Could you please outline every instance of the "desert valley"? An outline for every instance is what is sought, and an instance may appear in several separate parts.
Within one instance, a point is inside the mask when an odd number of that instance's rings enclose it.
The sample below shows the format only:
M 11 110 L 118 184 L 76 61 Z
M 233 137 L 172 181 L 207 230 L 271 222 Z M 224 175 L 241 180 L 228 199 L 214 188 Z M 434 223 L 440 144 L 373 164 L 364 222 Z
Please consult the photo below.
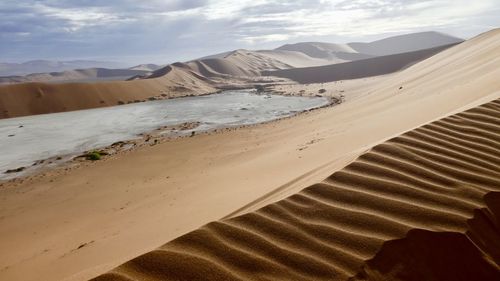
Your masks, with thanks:
M 434 31 L 406 33 L 363 42 L 340 43 L 303 41 L 266 49 L 237 49 L 186 61 L 131 66 L 108 62 L 76 60 L 63 62 L 0 63 L 0 280 L 313 280 L 386 280 L 391 281 L 436 280 L 500 280 L 500 29 L 496 28 L 465 39 Z

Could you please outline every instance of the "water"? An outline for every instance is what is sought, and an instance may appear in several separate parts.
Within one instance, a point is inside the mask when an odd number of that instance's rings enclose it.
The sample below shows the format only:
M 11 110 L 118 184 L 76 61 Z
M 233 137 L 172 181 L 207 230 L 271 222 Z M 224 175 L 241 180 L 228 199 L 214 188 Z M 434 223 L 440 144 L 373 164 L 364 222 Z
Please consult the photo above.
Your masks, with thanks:
M 18 174 L 5 174 L 5 170 L 26 166 L 31 166 L 34 161 L 62 155 L 74 155 L 84 151 L 109 145 L 117 141 L 137 138 L 140 133 L 152 131 L 161 126 L 180 124 L 186 122 L 202 122 L 193 131 L 201 131 L 223 127 L 227 127 L 259 123 L 272 120 L 291 115 L 297 112 L 322 106 L 328 103 L 327 98 L 293 97 L 288 97 L 276 95 L 258 95 L 248 91 L 226 91 L 219 94 L 131 104 L 119 106 L 59 113 L 30 116 L 0 120 L 0 180 L 20 175 Z

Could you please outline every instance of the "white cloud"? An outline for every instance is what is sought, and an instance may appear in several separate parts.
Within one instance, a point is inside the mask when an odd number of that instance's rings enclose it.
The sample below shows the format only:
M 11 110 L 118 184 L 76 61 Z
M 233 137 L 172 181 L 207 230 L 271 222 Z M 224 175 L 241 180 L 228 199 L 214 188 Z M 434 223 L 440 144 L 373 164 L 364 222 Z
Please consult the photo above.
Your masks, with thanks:
M 114 23 L 120 23 L 133 21 L 136 19 L 130 18 L 125 18 L 115 14 L 104 11 L 104 9 L 100 7 L 67 8 L 62 8 L 50 6 L 40 3 L 36 3 L 33 8 L 39 13 L 48 18 L 60 19 L 66 21 L 67 24 L 62 28 L 69 32 L 75 32 L 86 27 L 93 26 L 108 25 Z
M 52 56 L 61 54 L 77 56 L 82 54 L 104 56 L 103 52 L 114 55 L 138 56 L 147 52 L 157 52 L 175 60 L 188 57 L 239 48 L 258 48 L 276 45 L 290 41 L 320 40 L 341 42 L 351 40 L 379 39 L 374 35 L 431 30 L 449 32 L 457 36 L 472 35 L 500 25 L 500 7 L 497 0 L 333 0 L 152 0 L 145 1 L 125 0 L 0 0 L 0 40 L 0 53 L 4 56 L 21 57 L 25 54 L 35 54 L 39 56 Z
M 291 37 L 287 34 L 265 34 L 267 35 L 252 36 L 248 36 L 240 39 L 241 42 L 244 42 L 249 44 L 253 44 L 257 43 L 266 42 L 284 41 L 290 38 Z

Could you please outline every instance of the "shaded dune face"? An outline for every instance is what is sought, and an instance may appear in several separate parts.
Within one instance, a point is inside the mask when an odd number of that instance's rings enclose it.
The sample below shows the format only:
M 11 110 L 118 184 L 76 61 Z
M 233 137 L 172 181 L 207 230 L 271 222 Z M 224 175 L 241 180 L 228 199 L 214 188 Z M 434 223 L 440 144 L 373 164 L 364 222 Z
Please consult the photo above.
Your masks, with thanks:
M 413 280 L 500 280 L 500 194 L 500 99 L 464 112 L 442 119 L 406 133 L 376 146 L 343 169 L 333 174 L 322 182 L 311 186 L 292 196 L 245 215 L 211 223 L 176 239 L 153 251 L 136 258 L 93 280 Z

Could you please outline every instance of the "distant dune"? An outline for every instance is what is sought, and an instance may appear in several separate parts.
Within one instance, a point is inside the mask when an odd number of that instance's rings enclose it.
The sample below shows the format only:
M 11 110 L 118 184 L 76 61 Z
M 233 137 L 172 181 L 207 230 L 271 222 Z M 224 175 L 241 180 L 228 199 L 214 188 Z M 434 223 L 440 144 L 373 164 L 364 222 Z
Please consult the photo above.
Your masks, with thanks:
M 92 83 L 68 83 L 60 84 L 38 83 L 26 83 L 0 86 L 0 118 L 2 118 L 58 112 L 101 107 L 141 101 L 154 98 L 176 97 L 190 95 L 204 94 L 217 91 L 217 90 L 191 72 L 181 68 L 170 67 L 169 71 L 165 72 L 162 76 L 154 79 L 127 81 L 119 81 Z
M 275 50 L 279 50 L 294 51 L 303 53 L 309 56 L 314 58 L 329 59 L 338 59 L 337 54 L 341 54 L 350 53 L 352 54 L 359 53 L 346 44 L 340 44 L 317 42 L 300 42 L 302 43 L 288 44 L 284 45 L 275 49 Z
M 306 42 L 291 44 L 287 44 L 277 48 L 274 50 L 283 50 L 301 52 L 313 58 L 317 58 L 331 60 L 336 60 L 351 61 L 368 58 L 376 56 L 382 56 L 409 52 L 441 46 L 459 43 L 463 41 L 462 39 L 436 32 L 421 32 L 390 37 L 384 39 L 366 43 L 359 43 L 357 42 L 344 44 L 340 44 L 317 42 Z
M 461 40 L 437 33 L 429 33 L 410 34 L 363 44 L 339 44 L 316 42 L 309 42 L 285 45 L 274 50 L 253 51 L 240 49 L 186 62 L 180 62 L 165 66 L 149 64 L 140 65 L 127 69 L 108 70 L 96 68 L 75 70 L 53 73 L 41 73 L 20 77 L 0 78 L 0 83 L 25 82 L 38 82 L 36 83 L 21 83 L 17 85 L 0 85 L 0 118 L 83 109 L 113 105 L 162 97 L 173 97 L 211 93 L 220 89 L 250 87 L 259 82 L 274 83 L 286 81 L 304 83 L 324 82 L 386 74 L 400 70 L 443 50 L 449 45 L 391 56 L 377 57 L 373 54 L 382 51 L 389 53 L 405 51 L 454 42 Z M 38 61 L 29 63 L 36 69 L 36 65 L 51 65 L 51 62 Z M 75 64 L 54 62 L 54 67 L 68 67 Z M 113 82 L 92 82 L 97 80 L 130 80 Z M 60 82 L 59 86 L 46 82 Z
M 8 76 L 0 77 L 0 84 L 24 83 L 31 82 L 92 82 L 108 80 L 125 80 L 133 76 L 140 75 L 144 75 L 152 71 L 151 70 L 131 69 L 117 69 L 95 68 L 89 68 L 87 69 L 83 69 L 69 70 L 61 72 L 39 73 L 35 73 L 23 76 Z
M 382 75 L 395 72 L 410 66 L 413 64 L 432 56 L 444 50 L 453 46 L 452 44 L 438 47 L 411 52 L 377 57 L 349 62 L 313 67 L 285 69 L 286 70 L 268 71 L 263 71 L 261 75 L 283 77 L 301 83 L 320 83 L 351 79 Z
M 221 58 L 210 58 L 192 61 L 185 63 L 194 70 L 199 72 L 207 77 L 224 75 L 237 76 L 260 76 L 260 73 L 265 70 L 272 70 L 290 68 L 291 66 L 277 59 L 263 55 L 263 54 L 254 51 L 244 50 L 238 50 L 226 54 Z
M 41 73 L 60 72 L 68 70 L 80 69 L 89 68 L 108 68 L 112 69 L 117 68 L 121 68 L 125 66 L 125 64 L 114 62 L 84 60 L 62 61 L 36 60 L 33 60 L 22 63 L 0 63 L 0 76 L 14 76 L 25 75 L 35 73 Z
M 149 72 L 157 70 L 161 68 L 162 68 L 162 66 L 155 64 L 142 64 L 138 65 L 128 68 L 130 70 L 134 70 L 145 71 Z
M 262 50 L 257 52 L 265 56 L 281 61 L 294 68 L 299 67 L 305 67 L 325 65 L 336 63 L 341 63 L 347 61 L 338 57 L 332 58 L 319 58 L 311 57 L 304 53 L 303 52 L 286 50 Z
M 421 32 L 419 33 L 415 33 L 395 36 L 368 43 L 349 43 L 347 45 L 357 52 L 369 55 L 378 56 L 383 56 L 393 54 L 409 52 L 424 49 L 432 48 L 444 45 L 456 44 L 464 41 L 462 39 L 438 32 Z

